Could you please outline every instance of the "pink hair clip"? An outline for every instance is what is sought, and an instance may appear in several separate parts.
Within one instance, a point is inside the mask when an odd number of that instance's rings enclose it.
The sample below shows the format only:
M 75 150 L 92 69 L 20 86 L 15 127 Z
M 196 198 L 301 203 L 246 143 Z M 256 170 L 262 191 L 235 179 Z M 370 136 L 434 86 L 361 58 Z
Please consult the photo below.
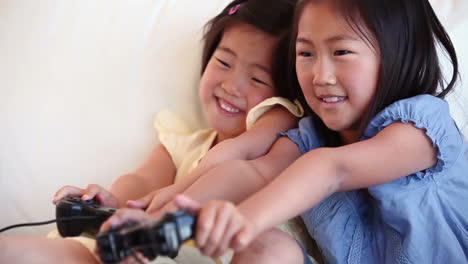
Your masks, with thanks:
M 236 5 L 229 10 L 228 14 L 230 15 L 234 15 L 239 9 L 242 4 L 238 4 Z

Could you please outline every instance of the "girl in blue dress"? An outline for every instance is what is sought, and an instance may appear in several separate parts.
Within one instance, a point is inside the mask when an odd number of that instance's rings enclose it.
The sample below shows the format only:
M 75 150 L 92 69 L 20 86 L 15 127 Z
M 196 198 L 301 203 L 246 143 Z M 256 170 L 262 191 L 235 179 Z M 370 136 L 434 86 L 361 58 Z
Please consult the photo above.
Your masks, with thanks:
M 274 226 L 301 213 L 310 234 L 317 242 L 327 263 L 468 263 L 468 145 L 450 114 L 448 104 L 442 99 L 454 86 L 458 73 L 458 63 L 453 45 L 427 0 L 304 0 L 298 6 L 291 51 L 292 89 L 298 92 L 311 110 L 310 116 L 302 119 L 297 129 L 290 130 L 277 140 L 266 156 L 246 162 L 246 166 L 225 164 L 222 173 L 264 178 L 268 185 L 235 207 L 224 201 L 213 201 L 201 205 L 185 196 L 178 196 L 175 201 L 180 207 L 199 212 L 196 244 L 210 252 L 222 252 L 228 246 L 238 250 L 256 248 L 259 254 L 266 254 L 273 241 L 264 239 Z M 437 53 L 438 47 L 450 59 L 452 73 L 447 83 L 443 79 Z

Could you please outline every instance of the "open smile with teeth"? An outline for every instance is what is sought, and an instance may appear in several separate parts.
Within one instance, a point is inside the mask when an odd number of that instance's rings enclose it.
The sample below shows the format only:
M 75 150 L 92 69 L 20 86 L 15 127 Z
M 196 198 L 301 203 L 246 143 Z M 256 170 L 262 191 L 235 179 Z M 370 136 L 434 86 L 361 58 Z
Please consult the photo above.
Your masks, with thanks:
M 231 105 L 229 105 L 223 101 L 224 100 L 218 98 L 218 101 L 221 108 L 226 111 L 230 113 L 239 113 L 240 111 L 240 109 L 235 108 Z
M 345 96 L 333 96 L 331 97 L 327 97 L 321 98 L 322 101 L 328 103 L 334 103 L 342 101 L 348 98 Z

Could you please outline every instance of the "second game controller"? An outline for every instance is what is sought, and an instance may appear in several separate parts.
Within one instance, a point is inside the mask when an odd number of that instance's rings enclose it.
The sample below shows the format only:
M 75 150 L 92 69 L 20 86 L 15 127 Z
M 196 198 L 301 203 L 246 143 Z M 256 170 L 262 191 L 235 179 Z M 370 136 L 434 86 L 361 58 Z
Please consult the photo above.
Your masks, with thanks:
M 182 244 L 194 236 L 196 219 L 195 215 L 181 210 L 174 213 L 168 213 L 159 221 L 135 225 L 124 226 L 109 230 L 98 235 L 96 240 L 100 258 L 103 263 L 118 263 L 127 257 L 133 255 L 138 252 L 142 253 L 145 257 L 151 260 L 155 258 L 159 255 L 168 256 L 172 258 L 176 257 L 179 249 Z
M 59 232 L 62 237 L 69 237 L 78 236 L 85 232 L 92 236 L 96 235 L 102 223 L 108 219 L 116 210 L 113 208 L 103 207 L 93 200 L 83 201 L 78 197 L 69 197 L 61 200 L 56 204 L 56 218 L 78 217 L 82 217 L 82 219 L 76 219 L 60 221 L 57 222 L 57 227 Z

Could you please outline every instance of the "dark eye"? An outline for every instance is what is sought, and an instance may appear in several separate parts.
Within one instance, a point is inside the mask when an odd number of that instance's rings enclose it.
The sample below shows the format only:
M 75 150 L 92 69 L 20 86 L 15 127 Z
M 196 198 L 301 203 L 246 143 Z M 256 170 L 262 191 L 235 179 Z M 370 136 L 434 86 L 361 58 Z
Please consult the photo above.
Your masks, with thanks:
M 228 68 L 232 67 L 226 62 L 218 58 L 215 59 L 224 67 Z
M 253 81 L 264 85 L 268 85 L 268 84 L 259 79 L 255 78 L 252 78 Z
M 351 52 L 347 50 L 338 50 L 334 52 L 335 57 L 336 56 L 340 56 L 348 54 L 352 53 Z
M 302 57 L 310 57 L 314 55 L 310 52 L 299 52 L 298 55 Z

